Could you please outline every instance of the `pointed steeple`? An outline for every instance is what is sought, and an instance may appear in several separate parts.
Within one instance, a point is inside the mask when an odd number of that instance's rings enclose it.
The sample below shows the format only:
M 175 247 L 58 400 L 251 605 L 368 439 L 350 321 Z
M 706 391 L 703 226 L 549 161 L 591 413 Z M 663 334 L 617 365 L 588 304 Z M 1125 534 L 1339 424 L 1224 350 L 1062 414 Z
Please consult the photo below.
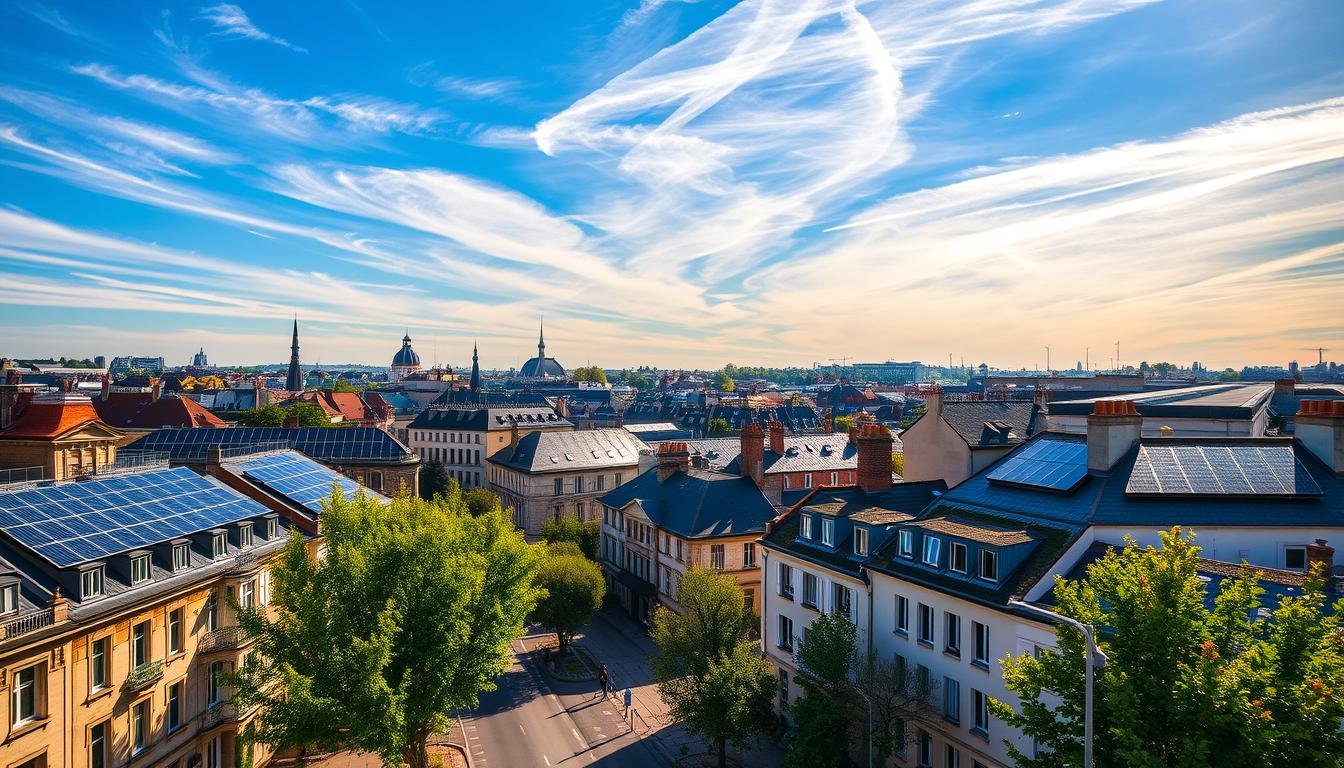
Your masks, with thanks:
M 542 318 L 540 322 L 539 331 L 538 358 L 539 364 L 545 360 L 544 323 L 544 318 Z
M 300 365 L 297 316 L 295 316 L 293 328 L 291 355 L 285 388 L 289 391 L 302 391 L 304 387 Z
M 474 393 L 480 391 L 480 375 L 477 345 L 474 339 L 473 346 L 472 367 L 470 377 L 470 391 Z

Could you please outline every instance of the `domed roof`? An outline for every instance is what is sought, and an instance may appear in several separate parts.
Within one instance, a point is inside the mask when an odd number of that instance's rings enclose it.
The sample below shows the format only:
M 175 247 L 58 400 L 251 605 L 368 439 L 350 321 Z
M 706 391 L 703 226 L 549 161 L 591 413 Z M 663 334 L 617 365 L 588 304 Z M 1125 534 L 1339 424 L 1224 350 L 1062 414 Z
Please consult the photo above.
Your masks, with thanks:
M 544 358 L 533 357 L 526 361 L 520 370 L 520 377 L 541 378 L 563 378 L 567 375 L 564 369 L 555 358 L 548 357 Z
M 411 347 L 411 338 L 407 335 L 403 337 L 403 346 L 397 353 L 393 359 L 391 365 L 395 367 L 414 367 L 418 368 L 420 365 L 420 360 L 418 356 Z

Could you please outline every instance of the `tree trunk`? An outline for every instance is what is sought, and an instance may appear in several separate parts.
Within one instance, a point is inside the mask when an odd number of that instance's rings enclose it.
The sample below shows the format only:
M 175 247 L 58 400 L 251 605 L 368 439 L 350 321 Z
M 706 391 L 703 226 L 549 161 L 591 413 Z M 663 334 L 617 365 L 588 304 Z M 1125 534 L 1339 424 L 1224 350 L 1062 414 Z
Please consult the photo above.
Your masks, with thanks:
M 726 768 L 726 737 L 720 736 L 717 740 L 718 762 L 718 768 Z
M 428 768 L 429 764 L 427 749 L 427 741 L 430 734 L 426 731 L 418 731 L 412 734 L 403 751 L 403 760 L 409 768 Z

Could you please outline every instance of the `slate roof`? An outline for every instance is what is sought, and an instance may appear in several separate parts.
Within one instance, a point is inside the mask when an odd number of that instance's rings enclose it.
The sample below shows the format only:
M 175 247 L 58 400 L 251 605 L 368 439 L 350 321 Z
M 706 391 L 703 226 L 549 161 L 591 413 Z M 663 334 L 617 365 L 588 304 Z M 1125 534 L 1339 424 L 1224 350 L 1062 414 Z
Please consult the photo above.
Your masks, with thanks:
M 934 517 L 919 521 L 918 527 L 926 530 L 972 541 L 998 546 L 1013 546 L 1030 542 L 1034 539 L 1026 530 L 1025 526 L 1003 526 L 953 515 L 942 517 Z
M 573 428 L 573 423 L 557 415 L 551 407 L 537 406 L 472 408 L 454 408 L 432 407 L 422 412 L 407 427 L 411 429 L 431 429 L 477 431 L 508 430 L 512 427 L 510 419 L 516 420 L 520 428 Z
M 1270 413 L 1277 417 L 1283 432 L 1291 435 L 1295 430 L 1295 415 L 1300 411 L 1302 399 L 1321 400 L 1344 400 L 1344 386 L 1338 385 L 1316 384 L 1307 385 L 1297 384 L 1293 392 L 1276 392 L 1270 397 L 1269 408 Z
M 626 467 L 638 465 L 640 451 L 648 447 L 624 429 L 606 429 L 575 431 L 536 431 L 520 437 L 516 446 L 506 446 L 488 458 L 490 463 L 527 473 L 563 472 L 611 467 Z
M 1040 418 L 1040 409 L 1034 402 L 1016 401 L 950 401 L 941 403 L 940 417 L 973 449 L 994 448 L 1020 444 L 1044 427 L 1044 419 Z M 1005 425 L 1010 430 L 1006 438 L 993 427 L 998 424 Z
M 562 378 L 566 376 L 565 368 L 553 357 L 538 358 L 534 357 L 526 361 L 519 370 L 519 376 L 526 378 L 549 377 Z
M 815 435 L 786 435 L 784 439 L 785 452 L 781 455 L 771 450 L 767 434 L 763 462 L 765 475 L 813 471 L 837 471 L 857 468 L 857 447 L 849 443 L 847 435 L 838 433 Z M 708 466 L 719 468 L 731 474 L 740 474 L 740 438 L 714 438 L 686 441 L 693 456 L 699 456 Z
M 647 471 L 598 499 L 601 503 L 612 508 L 621 509 L 634 502 L 655 525 L 684 538 L 699 539 L 761 533 L 775 514 L 774 507 L 749 478 L 693 468 L 675 473 L 660 483 L 657 468 Z
M 109 392 L 106 400 L 96 396 L 92 399 L 92 406 L 102 421 L 116 428 L 131 429 L 155 429 L 165 427 L 225 427 L 227 423 L 193 400 L 169 394 L 154 398 L 151 393 L 129 392 Z

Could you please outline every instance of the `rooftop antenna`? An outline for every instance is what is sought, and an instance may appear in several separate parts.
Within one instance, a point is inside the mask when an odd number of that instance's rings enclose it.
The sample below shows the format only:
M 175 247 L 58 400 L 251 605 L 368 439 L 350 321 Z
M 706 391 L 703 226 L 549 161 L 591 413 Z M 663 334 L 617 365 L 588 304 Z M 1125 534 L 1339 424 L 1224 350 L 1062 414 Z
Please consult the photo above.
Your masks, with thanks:
M 1047 375 L 1051 370 L 1051 363 L 1050 358 L 1051 346 L 1047 343 L 1044 347 L 1046 354 L 1046 369 Z
M 1119 371 L 1121 366 L 1120 347 L 1120 342 L 1116 340 L 1115 345 L 1115 370 Z

